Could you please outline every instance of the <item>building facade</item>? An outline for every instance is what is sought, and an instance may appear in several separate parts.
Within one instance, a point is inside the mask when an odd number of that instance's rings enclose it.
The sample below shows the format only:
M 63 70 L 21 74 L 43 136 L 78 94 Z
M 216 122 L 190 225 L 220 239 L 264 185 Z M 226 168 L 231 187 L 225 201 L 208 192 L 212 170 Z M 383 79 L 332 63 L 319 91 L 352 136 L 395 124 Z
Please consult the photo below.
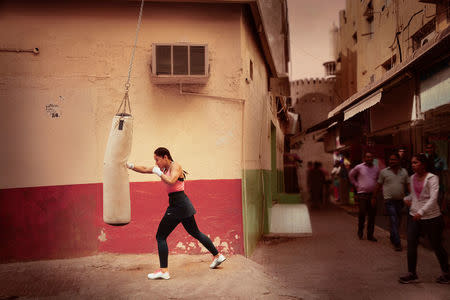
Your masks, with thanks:
M 346 99 L 358 91 L 380 79 L 385 73 L 412 55 L 424 43 L 435 35 L 436 19 L 436 5 L 431 3 L 424 3 L 420 1 L 388 0 L 374 0 L 352 1 L 346 0 L 346 9 L 339 12 L 339 21 L 337 53 L 337 74 L 338 90 L 342 99 Z
M 407 145 L 411 152 L 421 151 L 428 138 L 422 130 L 425 123 L 424 113 L 429 110 L 448 103 L 445 74 L 448 67 L 448 55 L 439 55 L 445 52 L 448 25 L 450 17 L 448 1 L 370 1 L 366 0 L 357 2 L 347 1 L 346 11 L 340 11 L 340 24 L 338 32 L 337 83 L 337 91 L 340 95 L 339 99 L 344 99 L 342 103 L 329 113 L 329 118 L 344 112 L 344 121 L 348 123 L 365 123 L 359 131 L 365 137 L 372 137 L 371 141 L 377 145 Z M 424 81 L 427 76 L 433 77 L 431 86 L 436 86 L 438 99 L 426 99 Z M 350 143 L 349 133 L 341 132 L 347 139 L 347 144 L 358 142 L 367 145 L 367 141 L 354 139 Z M 380 146 L 380 151 L 388 152 L 392 150 L 381 150 L 386 147 Z M 386 153 L 378 153 L 384 158 Z M 359 107 L 355 106 L 360 101 Z
M 328 113 L 328 118 L 310 128 L 310 131 L 325 129 L 327 133 L 324 139 L 326 151 L 344 150 L 350 154 L 352 165 L 360 162 L 364 151 L 369 150 L 375 154 L 376 162 L 382 169 L 386 164 L 386 157 L 400 146 L 406 146 L 409 157 L 414 153 L 425 152 L 425 144 L 433 143 L 438 154 L 445 162 L 443 170 L 439 171 L 442 195 L 440 199 L 442 211 L 449 211 L 449 182 L 448 169 L 450 125 L 448 121 L 450 100 L 449 70 L 449 43 L 450 1 L 361 0 L 361 1 L 347 1 L 345 10 L 340 12 L 340 22 L 338 32 L 336 79 L 336 88 L 341 102 Z
M 3 146 L 1 152 L 0 218 L 2 223 L 0 255 L 1 261 L 74 257 L 102 252 L 133 253 L 156 252 L 155 234 L 160 219 L 168 203 L 163 185 L 156 176 L 129 172 L 132 222 L 122 227 L 110 226 L 102 222 L 102 182 L 103 159 L 112 118 L 116 113 L 124 95 L 139 11 L 139 2 L 130 1 L 52 2 L 45 1 L 31 2 L 2 1 L 0 13 L 1 35 L 4 47 L 0 51 L 1 71 L 0 101 L 5 109 L 1 117 Z M 197 210 L 196 218 L 200 229 L 211 237 L 216 246 L 225 253 L 250 254 L 264 231 L 270 211 L 272 193 L 278 192 L 277 177 L 282 173 L 284 136 L 277 115 L 277 102 L 285 102 L 285 96 L 278 91 L 287 90 L 288 30 L 285 1 L 145 1 L 143 14 L 131 76 L 130 101 L 134 122 L 132 148 L 129 160 L 137 164 L 154 165 L 153 152 L 159 146 L 167 147 L 188 173 L 186 191 Z M 171 253 L 203 253 L 207 251 L 180 228 L 175 230 L 168 242 Z M 190 60 L 182 53 L 191 53 Z
M 321 142 L 323 137 L 323 132 L 314 132 L 310 133 L 306 131 L 316 124 L 326 119 L 329 111 L 336 106 L 336 81 L 333 70 L 333 64 L 324 64 L 327 77 L 321 78 L 314 78 L 291 81 L 291 91 L 293 102 L 293 109 L 300 117 L 302 131 L 291 138 L 290 143 L 292 146 L 291 152 L 297 154 L 303 161 L 301 165 L 298 169 L 299 179 L 299 186 L 301 187 L 302 195 L 307 200 L 307 166 L 308 162 L 321 162 L 324 169 L 331 170 L 333 165 L 332 155 L 324 150 L 324 146 Z

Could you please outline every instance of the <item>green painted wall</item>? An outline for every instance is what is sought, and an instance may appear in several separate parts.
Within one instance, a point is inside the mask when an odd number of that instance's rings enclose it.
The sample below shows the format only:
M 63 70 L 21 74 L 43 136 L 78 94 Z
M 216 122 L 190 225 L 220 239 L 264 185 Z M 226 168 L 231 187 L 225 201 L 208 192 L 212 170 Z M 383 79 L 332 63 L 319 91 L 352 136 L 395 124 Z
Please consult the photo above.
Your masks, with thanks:
M 270 211 L 274 197 L 280 195 L 284 190 L 284 171 L 277 168 L 276 127 L 271 123 L 270 148 L 270 170 L 262 169 L 248 169 L 243 171 L 242 178 L 242 192 L 244 235 L 245 256 L 250 256 L 256 247 L 263 234 L 269 233 L 270 225 Z
M 284 174 L 283 170 L 277 170 L 277 190 L 273 192 L 275 192 L 279 193 L 284 192 Z
M 269 170 L 245 170 L 243 176 L 243 213 L 245 238 L 245 253 L 247 256 L 251 255 L 256 247 L 258 242 L 263 234 L 269 232 L 269 222 L 270 218 L 268 208 L 270 208 L 272 204 L 272 200 L 271 175 Z
M 247 257 L 252 254 L 263 234 L 268 234 L 270 229 L 270 209 L 274 200 L 279 203 L 303 203 L 299 194 L 285 194 L 283 188 L 283 172 L 278 170 L 275 174 L 277 174 L 277 178 L 272 178 L 272 170 L 246 170 L 243 175 L 243 186 L 242 190 L 243 206 L 244 232 L 245 253 Z M 278 188 L 273 191 L 272 186 Z M 278 183 L 273 186 L 273 182 Z
M 272 199 L 273 191 L 271 185 L 271 171 L 267 170 L 264 170 L 263 176 L 264 182 L 264 186 L 267 187 L 264 194 L 265 195 L 265 199 L 264 203 L 266 204 L 266 208 L 264 216 L 264 224 L 263 233 L 265 234 L 269 233 L 270 229 L 270 221 L 269 223 L 270 217 L 270 208 L 272 207 L 272 203 L 273 197 Z

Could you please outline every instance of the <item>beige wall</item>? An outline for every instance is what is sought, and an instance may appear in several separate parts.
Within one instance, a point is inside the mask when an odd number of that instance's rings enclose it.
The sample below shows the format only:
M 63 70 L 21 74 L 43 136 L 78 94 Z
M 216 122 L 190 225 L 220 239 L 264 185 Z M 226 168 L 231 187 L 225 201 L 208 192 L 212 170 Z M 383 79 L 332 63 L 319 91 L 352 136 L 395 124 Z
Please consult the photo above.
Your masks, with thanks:
M 374 81 L 379 80 L 386 71 L 381 65 L 396 54 L 396 64 L 400 63 L 400 53 L 396 40 L 393 45 L 396 30 L 403 32 L 399 36 L 402 59 L 403 60 L 412 55 L 413 51 L 413 44 L 411 36 L 415 33 L 432 18 L 427 16 L 435 15 L 435 5 L 426 5 L 417 1 L 394 0 L 380 13 L 374 13 L 373 28 L 375 32 L 370 40 L 369 36 L 361 38 L 361 42 L 358 49 L 358 67 L 358 75 L 362 79 L 358 81 L 358 90 L 370 83 L 370 77 L 374 74 Z M 373 0 L 374 11 L 380 11 L 385 1 L 377 0 Z M 363 18 L 359 18 L 358 21 L 362 29 L 368 22 Z M 425 11 L 412 18 L 408 27 L 408 22 L 414 14 L 422 9 Z M 360 7 L 360 10 L 365 8 Z
M 357 1 L 347 0 L 345 11 L 340 12 L 338 53 L 341 53 L 341 62 L 338 66 L 338 83 L 339 93 L 343 95 L 344 100 L 373 81 L 378 81 L 386 71 L 381 65 L 396 54 L 396 64 L 400 63 L 399 48 L 395 39 L 395 33 L 400 30 L 399 40 L 403 60 L 413 54 L 413 45 L 412 36 L 429 21 L 433 18 L 436 12 L 436 5 L 420 3 L 419 1 L 399 0 L 391 0 L 386 7 L 386 0 L 372 0 L 374 12 L 371 29 L 364 15 L 369 0 Z M 352 36 L 356 31 L 357 35 L 357 43 L 355 43 Z M 411 18 L 415 13 L 422 10 L 422 12 Z M 367 34 L 373 32 L 372 36 Z
M 262 51 L 256 38 L 256 32 L 250 21 L 249 11 L 244 11 L 242 20 L 241 51 L 244 81 L 243 88 L 243 93 L 246 100 L 245 104 L 244 139 L 244 167 L 246 170 L 251 169 L 264 169 L 269 170 L 271 167 L 270 142 L 270 124 L 273 123 L 277 130 L 277 165 L 278 169 L 283 169 L 283 163 L 282 157 L 284 146 L 284 136 L 271 104 L 274 97 L 268 91 L 268 78 L 267 74 L 269 71 L 262 55 Z M 253 79 L 250 79 L 250 59 L 253 64 Z
M 346 9 L 339 12 L 338 46 L 337 53 L 338 55 L 336 69 L 336 76 L 337 78 L 336 83 L 337 91 L 342 101 L 357 91 L 357 79 L 356 72 L 357 58 L 356 54 L 357 46 L 353 38 L 354 33 L 357 32 L 357 28 L 356 17 L 358 12 L 357 10 L 358 6 L 354 5 L 354 1 L 348 0 L 346 2 Z
M 249 12 L 242 17 L 241 28 L 242 28 L 241 35 L 241 52 L 243 71 L 243 76 L 247 79 L 243 86 L 244 97 L 247 101 L 244 104 L 244 113 L 245 117 L 244 126 L 244 169 L 260 169 L 264 166 L 270 167 L 270 154 L 266 153 L 266 149 L 270 149 L 270 139 L 266 140 L 268 130 L 267 126 L 261 126 L 268 122 L 268 112 L 266 104 L 271 102 L 267 90 L 267 70 L 262 56 L 258 49 L 257 42 L 253 36 L 253 28 L 250 22 L 250 17 Z M 250 61 L 252 61 L 253 69 L 253 79 L 250 78 Z
M 0 36 L 4 46 L 11 48 L 40 48 L 40 54 L 0 52 L 1 70 L 0 102 L 3 106 L 1 121 L 3 128 L 0 138 L 5 142 L 0 151 L 2 170 L 0 176 L 1 188 L 101 182 L 104 152 L 112 118 L 122 100 L 135 31 L 138 11 L 135 3 L 53 4 L 30 4 L 26 9 L 8 0 L 1 13 L 0 26 L 10 30 L 2 30 Z M 138 163 L 153 164 L 153 150 L 159 146 L 166 146 L 189 173 L 189 179 L 221 179 L 242 178 L 242 133 L 244 128 L 245 168 L 260 166 L 270 169 L 270 121 L 272 117 L 268 102 L 265 65 L 255 41 L 242 43 L 252 35 L 242 33 L 242 11 L 240 5 L 170 4 L 146 3 L 131 80 L 130 98 L 134 119 L 133 145 L 130 160 Z M 185 91 L 217 96 L 213 98 L 203 96 L 181 95 L 179 85 L 155 85 L 150 80 L 151 44 L 160 42 L 188 42 L 208 44 L 211 75 L 206 85 L 182 86 Z M 254 58 L 254 82 L 246 83 L 248 60 Z M 59 105 L 60 117 L 52 119 L 44 108 L 51 104 Z M 149 181 L 157 178 L 131 173 L 130 181 Z M 282 148 L 282 134 L 278 127 L 280 144 Z M 278 155 L 282 166 L 282 149 Z M 241 99 L 248 99 L 244 107 Z
M 309 79 L 299 80 L 291 82 L 291 92 L 293 101 L 294 111 L 300 114 L 302 129 L 304 131 L 322 121 L 328 118 L 328 113 L 333 107 L 336 97 L 335 86 L 336 82 L 334 78 L 326 79 L 322 78 L 320 79 Z

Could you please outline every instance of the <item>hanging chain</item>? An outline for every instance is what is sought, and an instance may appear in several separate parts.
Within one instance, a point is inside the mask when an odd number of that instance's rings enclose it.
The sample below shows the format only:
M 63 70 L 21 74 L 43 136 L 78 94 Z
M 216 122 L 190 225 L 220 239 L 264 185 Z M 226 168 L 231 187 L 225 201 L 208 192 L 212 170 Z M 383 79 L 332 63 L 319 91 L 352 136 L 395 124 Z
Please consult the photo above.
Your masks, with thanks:
M 120 113 L 119 112 L 123 105 L 122 117 L 126 112 L 127 106 L 130 113 L 131 115 L 131 109 L 128 92 L 131 85 L 130 82 L 131 75 L 134 58 L 137 45 L 138 34 L 140 29 L 142 18 L 144 2 L 144 0 L 141 0 L 140 10 L 139 15 L 136 31 L 133 49 L 128 71 L 128 76 L 127 81 L 125 85 L 125 94 L 117 112 L 118 115 Z

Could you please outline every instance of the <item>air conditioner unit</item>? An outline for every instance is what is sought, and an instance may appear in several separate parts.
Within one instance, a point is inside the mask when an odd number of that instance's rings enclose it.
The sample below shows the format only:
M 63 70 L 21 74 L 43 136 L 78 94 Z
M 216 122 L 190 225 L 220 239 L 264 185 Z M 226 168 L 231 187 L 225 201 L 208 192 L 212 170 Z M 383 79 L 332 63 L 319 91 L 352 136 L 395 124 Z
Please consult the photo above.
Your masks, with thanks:
M 421 39 L 420 44 L 421 48 L 423 46 L 435 38 L 436 34 L 436 33 L 437 32 L 433 31 L 431 32 L 427 35 Z
M 205 84 L 209 77 L 208 50 L 207 44 L 200 44 L 180 43 L 170 44 L 154 43 L 152 46 L 152 53 L 151 78 L 154 83 L 159 84 L 192 83 L 198 84 L 201 83 Z

